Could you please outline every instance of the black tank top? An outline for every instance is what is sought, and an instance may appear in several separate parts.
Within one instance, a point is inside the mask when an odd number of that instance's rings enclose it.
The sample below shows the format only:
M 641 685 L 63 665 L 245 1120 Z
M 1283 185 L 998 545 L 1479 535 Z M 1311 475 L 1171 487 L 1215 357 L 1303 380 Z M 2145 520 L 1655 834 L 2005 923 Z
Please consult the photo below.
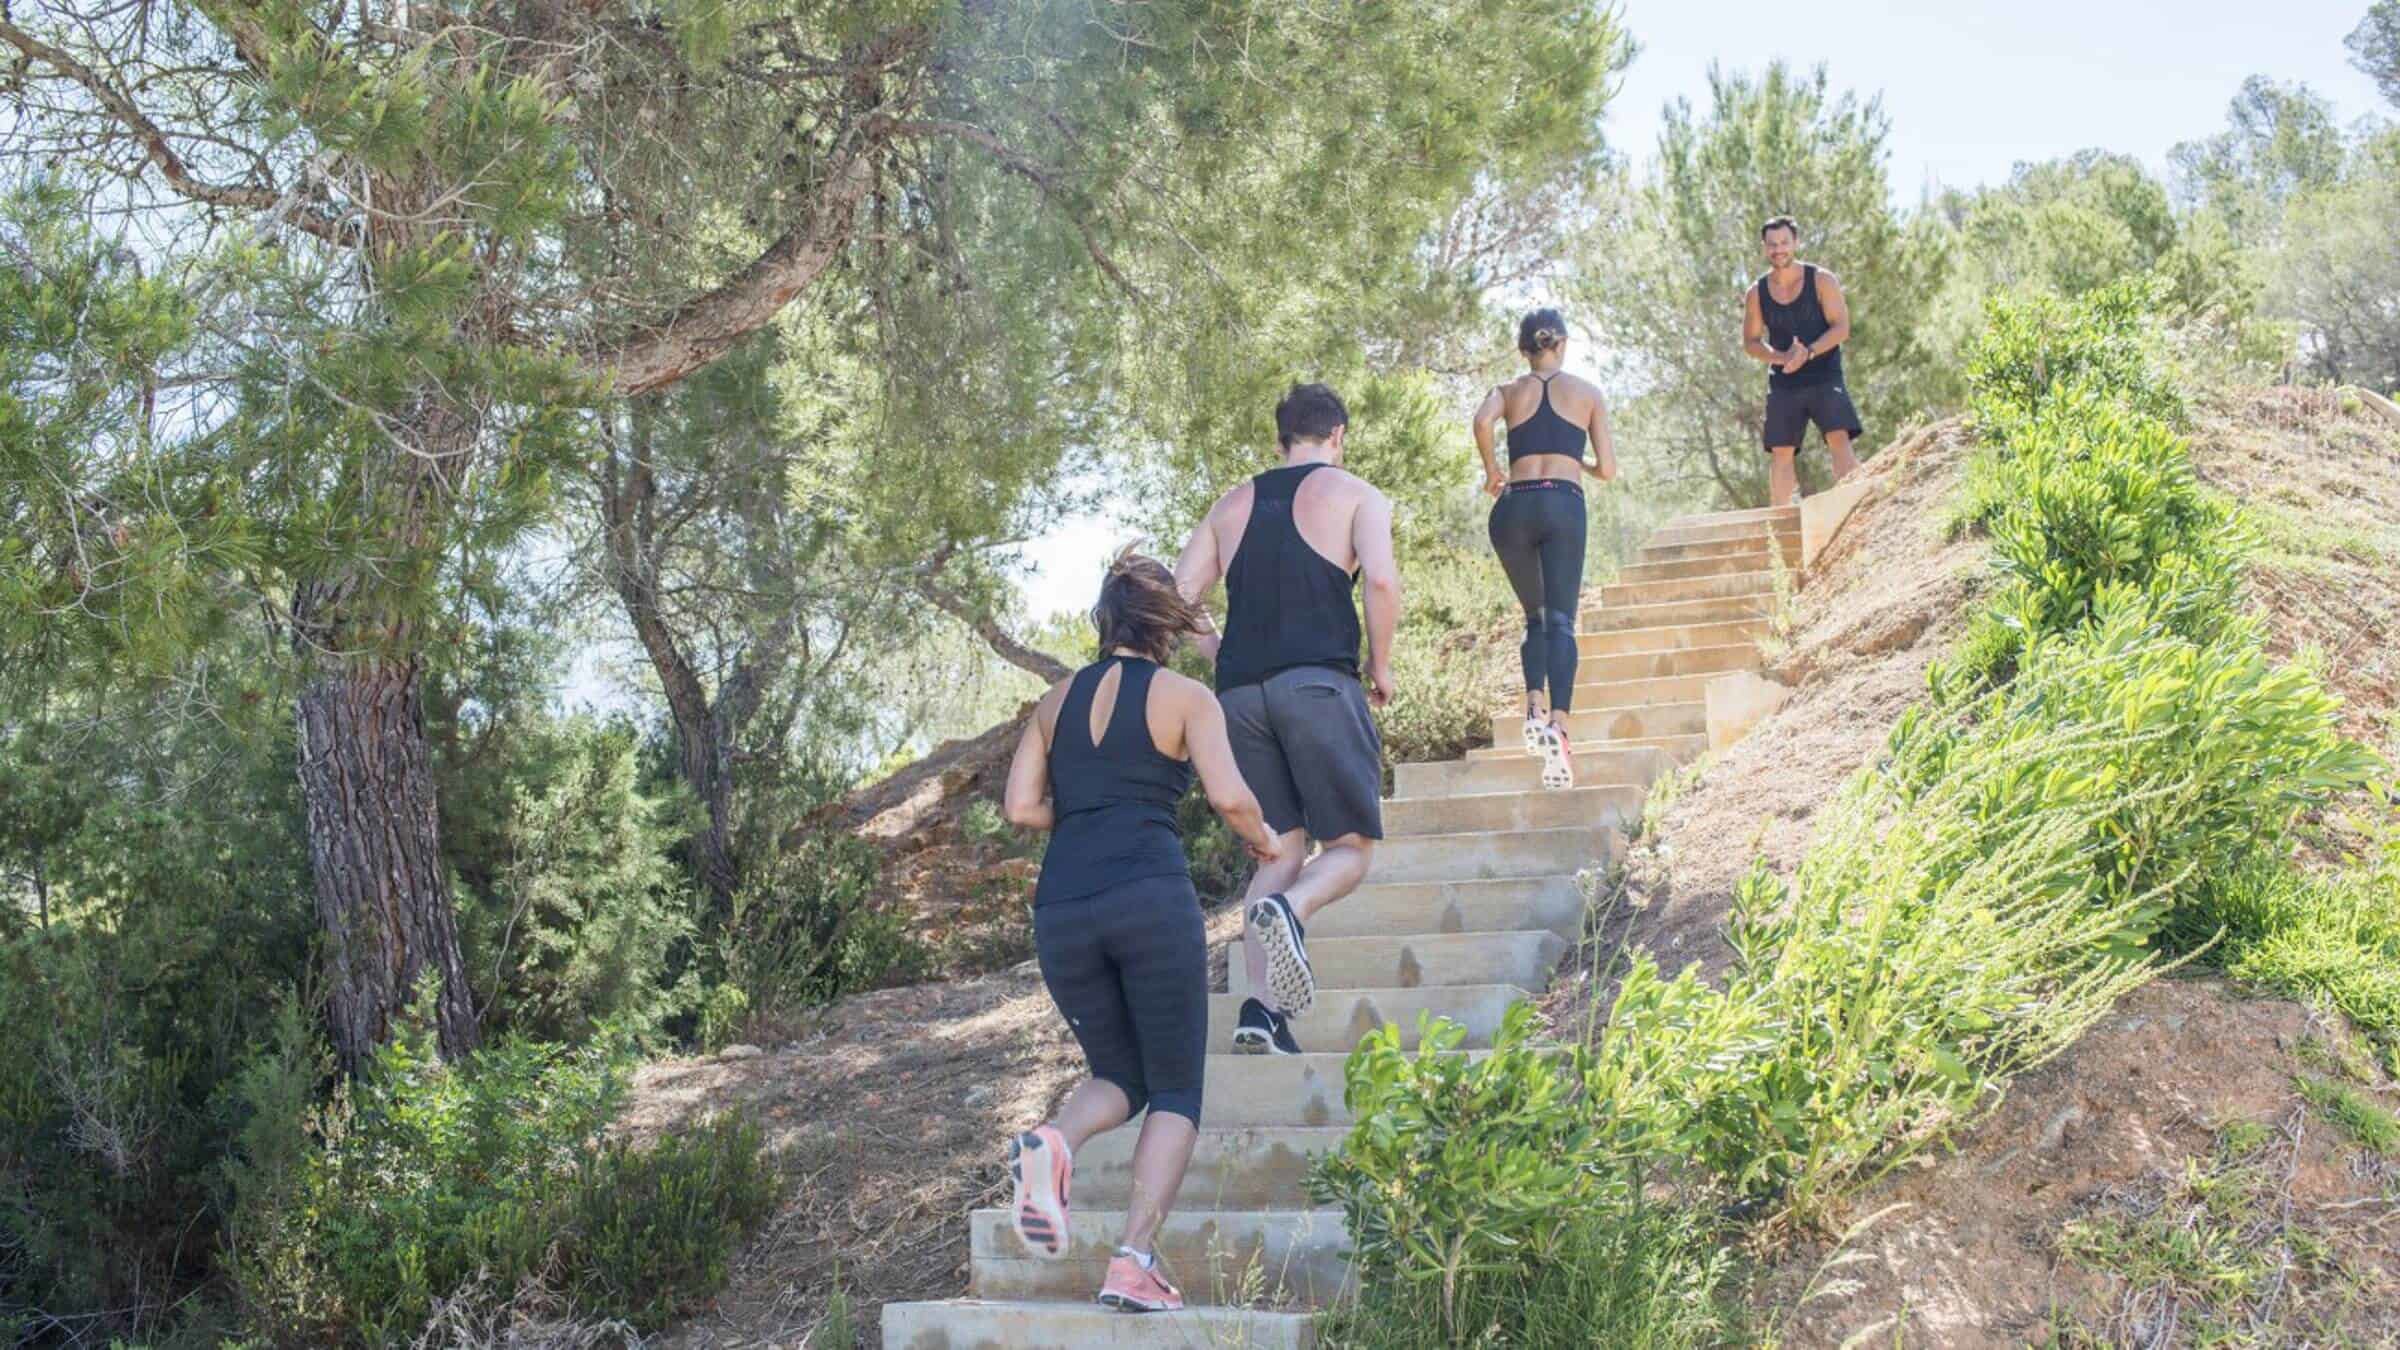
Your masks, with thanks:
M 1354 598 L 1356 578 L 1317 553 L 1298 532 L 1293 507 L 1295 493 L 1309 474 L 1326 465 L 1309 463 L 1278 468 L 1256 476 L 1250 516 L 1241 542 L 1226 571 L 1228 616 L 1217 659 L 1216 684 L 1219 691 L 1257 683 L 1283 671 L 1309 665 L 1330 668 L 1357 677 L 1362 632 Z
M 1797 297 L 1788 305 L 1775 301 L 1766 275 L 1756 283 L 1761 312 L 1767 331 L 1768 345 L 1776 351 L 1788 351 L 1794 339 L 1812 345 L 1833 326 L 1822 310 L 1816 287 L 1817 270 L 1813 264 L 1803 264 L 1803 284 Z M 1779 364 L 1770 368 L 1770 388 L 1781 389 L 1841 383 L 1843 379 L 1842 350 L 1838 347 L 1814 356 L 1797 374 L 1786 374 Z
M 1189 872 L 1176 817 L 1177 806 L 1194 779 L 1192 764 L 1159 753 L 1149 729 L 1146 701 L 1157 666 L 1149 661 L 1120 656 L 1103 658 L 1074 674 L 1054 727 L 1048 761 L 1055 822 L 1037 882 L 1034 905 L 1082 899 L 1123 881 Z M 1112 666 L 1122 666 L 1114 709 L 1098 744 L 1090 738 L 1092 705 L 1097 685 Z
M 1566 455 L 1581 461 L 1586 443 L 1586 431 L 1569 422 L 1553 408 L 1548 395 L 1550 380 L 1556 377 L 1554 372 L 1549 376 L 1540 376 L 1542 391 L 1540 403 L 1536 411 L 1523 422 L 1506 427 L 1505 436 L 1509 459 L 1512 464 L 1523 457 L 1540 454 Z

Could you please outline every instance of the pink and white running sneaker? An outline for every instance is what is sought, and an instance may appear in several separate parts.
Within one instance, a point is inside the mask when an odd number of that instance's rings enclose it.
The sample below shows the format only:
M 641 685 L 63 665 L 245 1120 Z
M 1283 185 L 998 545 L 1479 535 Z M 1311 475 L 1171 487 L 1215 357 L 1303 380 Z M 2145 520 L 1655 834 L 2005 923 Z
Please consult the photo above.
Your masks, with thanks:
M 1068 1207 L 1072 1165 L 1071 1152 L 1059 1130 L 1046 1124 L 1016 1136 L 1009 1145 L 1009 1169 L 1015 1187 L 1011 1211 L 1015 1231 L 1030 1250 L 1041 1257 L 1056 1258 L 1064 1254 L 1068 1240 Z
M 1181 1311 L 1184 1306 L 1182 1294 L 1159 1273 L 1155 1257 L 1148 1266 L 1128 1248 L 1121 1247 L 1108 1268 L 1103 1286 L 1097 1297 L 1098 1303 L 1126 1312 Z

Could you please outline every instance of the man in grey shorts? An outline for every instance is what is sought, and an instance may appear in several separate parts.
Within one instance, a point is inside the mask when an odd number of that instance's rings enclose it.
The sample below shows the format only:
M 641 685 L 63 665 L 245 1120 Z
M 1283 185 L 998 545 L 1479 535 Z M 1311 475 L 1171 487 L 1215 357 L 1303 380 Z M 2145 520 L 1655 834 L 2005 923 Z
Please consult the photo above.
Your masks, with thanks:
M 1283 844 L 1279 859 L 1260 868 L 1246 892 L 1244 958 L 1252 987 L 1268 990 L 1275 1005 L 1246 999 L 1233 1040 L 1237 1051 L 1300 1053 L 1286 1020 L 1311 1004 L 1316 989 L 1305 946 L 1305 921 L 1361 884 L 1381 835 L 1381 742 L 1368 706 L 1383 707 L 1392 696 L 1391 647 L 1401 602 L 1388 499 L 1340 467 L 1348 416 L 1338 396 L 1321 384 L 1295 386 L 1276 409 L 1282 463 L 1221 496 L 1195 531 L 1175 568 L 1179 588 L 1195 603 L 1222 577 L 1228 594 L 1225 631 L 1200 640 L 1216 663 L 1218 692 L 1237 764 Z M 1361 628 L 1354 590 L 1364 581 L 1366 659 L 1361 683 Z

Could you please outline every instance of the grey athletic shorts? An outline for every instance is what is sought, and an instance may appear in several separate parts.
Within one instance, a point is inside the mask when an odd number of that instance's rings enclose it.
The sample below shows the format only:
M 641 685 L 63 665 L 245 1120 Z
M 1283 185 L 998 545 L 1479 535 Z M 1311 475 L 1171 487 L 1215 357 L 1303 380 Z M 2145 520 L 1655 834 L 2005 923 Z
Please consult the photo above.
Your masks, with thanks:
M 1239 686 L 1219 694 L 1236 763 L 1259 802 L 1269 828 L 1281 834 L 1300 827 L 1320 842 L 1353 834 L 1382 839 L 1380 797 L 1382 778 L 1380 737 L 1360 681 L 1347 673 L 1320 666 L 1305 666 L 1273 674 L 1260 684 Z

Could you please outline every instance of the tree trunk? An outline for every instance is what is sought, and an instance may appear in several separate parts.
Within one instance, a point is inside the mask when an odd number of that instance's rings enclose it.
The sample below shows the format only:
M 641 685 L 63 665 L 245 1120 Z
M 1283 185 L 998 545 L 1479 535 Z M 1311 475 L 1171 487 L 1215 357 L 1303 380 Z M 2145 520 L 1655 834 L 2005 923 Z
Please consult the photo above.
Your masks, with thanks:
M 434 1010 L 441 1054 L 453 1059 L 475 1048 L 479 1038 L 439 841 L 435 788 L 423 725 L 421 672 L 414 658 L 321 656 L 319 674 L 298 696 L 299 776 L 305 807 L 317 910 L 323 931 L 328 1024 L 338 1059 L 346 1073 L 357 1074 L 389 1036 L 394 1018 L 411 1002 L 419 976 L 430 971 L 442 982 Z M 295 606 L 296 614 L 327 598 L 321 591 Z
M 297 699 L 298 766 L 323 950 L 328 1025 L 337 1059 L 346 1074 L 360 1073 L 416 995 L 418 978 L 429 973 L 441 982 L 434 1006 L 439 1051 L 446 1060 L 472 1052 L 480 1038 L 440 841 L 436 790 L 424 723 L 419 635 L 398 605 L 407 599 L 379 594 L 388 572 L 349 566 L 305 579 L 294 588 L 291 612 L 294 651 L 314 672 Z M 427 394 L 398 422 L 413 452 L 398 457 L 377 504 L 393 554 L 401 558 L 428 546 L 431 519 L 443 506 L 477 433 L 470 420 Z

